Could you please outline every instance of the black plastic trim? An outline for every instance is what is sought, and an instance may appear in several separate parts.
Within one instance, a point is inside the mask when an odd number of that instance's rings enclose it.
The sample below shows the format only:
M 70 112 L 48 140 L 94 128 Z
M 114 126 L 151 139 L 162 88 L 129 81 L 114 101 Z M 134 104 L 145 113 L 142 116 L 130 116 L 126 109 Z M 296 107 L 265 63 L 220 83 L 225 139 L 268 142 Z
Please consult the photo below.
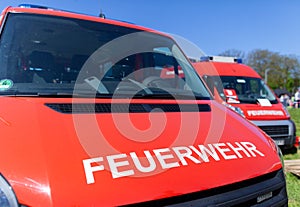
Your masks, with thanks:
M 208 112 L 212 110 L 208 104 L 145 104 L 133 103 L 129 104 L 123 103 L 75 103 L 46 103 L 45 105 L 50 108 L 58 112 L 68 114 L 92 113 L 142 113 L 157 112 L 155 113 L 164 112 Z
M 240 206 L 247 207 L 253 206 L 260 207 L 267 207 L 271 206 L 276 207 L 284 207 L 288 205 L 288 199 L 286 189 L 286 185 L 283 170 L 279 170 L 268 174 L 244 181 L 212 189 L 188 194 L 174 197 L 157 200 L 149 201 L 136 204 L 125 205 L 123 206 L 130 207 L 161 206 L 184 207 L 190 206 L 209 207 L 216 207 L 214 206 L 223 207 L 236 207 Z M 263 196 L 268 194 L 272 191 L 272 197 L 268 198 L 259 202 L 257 200 L 259 196 Z

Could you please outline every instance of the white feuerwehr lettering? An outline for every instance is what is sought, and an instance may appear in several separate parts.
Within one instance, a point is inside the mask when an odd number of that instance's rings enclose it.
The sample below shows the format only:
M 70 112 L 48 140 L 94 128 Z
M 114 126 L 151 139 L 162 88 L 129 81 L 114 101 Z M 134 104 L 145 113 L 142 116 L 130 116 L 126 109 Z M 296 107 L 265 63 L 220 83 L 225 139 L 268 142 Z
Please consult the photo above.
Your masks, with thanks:
M 266 156 L 252 143 L 244 141 L 245 142 L 223 143 L 214 143 L 205 145 L 191 146 L 178 146 L 170 148 L 165 148 L 143 151 L 145 156 L 141 157 L 143 160 L 147 160 L 148 163 L 141 163 L 140 159 L 135 152 L 125 153 L 91 158 L 83 160 L 83 165 L 86 177 L 87 184 L 95 183 L 95 173 L 101 171 L 105 170 L 104 166 L 108 165 L 111 175 L 114 179 L 123 177 L 134 176 L 137 172 L 146 174 L 153 172 L 157 169 L 162 170 L 189 165 L 188 159 L 191 163 L 199 164 L 202 162 L 206 162 L 226 160 L 242 159 L 245 157 L 249 158 L 262 157 Z
M 144 153 L 146 156 L 147 161 L 148 159 L 149 165 L 150 166 L 146 167 L 142 166 L 141 162 L 140 162 L 138 157 L 135 152 L 131 152 L 130 155 L 137 169 L 138 170 L 143 173 L 151 172 L 155 170 L 156 166 L 156 164 L 153 157 L 152 157 L 150 152 L 148 150 L 144 151 Z
M 248 116 L 263 116 L 267 115 L 272 116 L 284 116 L 284 115 L 283 111 L 279 110 L 248 110 L 247 112 Z
M 220 153 L 224 158 L 226 160 L 231 159 L 235 159 L 238 157 L 234 154 L 235 155 L 229 155 L 225 153 L 227 152 L 231 152 L 231 149 L 227 147 L 225 143 L 217 143 L 212 145 L 214 145 L 214 146 Z
M 201 161 L 192 156 L 193 151 L 189 148 L 184 146 L 180 147 L 174 147 L 172 148 L 175 153 L 179 159 L 182 165 L 188 165 L 187 161 L 183 158 L 187 158 L 194 162 L 194 163 L 199 164 Z
M 118 168 L 121 167 L 125 166 L 129 166 L 129 164 L 128 160 L 123 160 L 122 162 L 122 158 L 128 158 L 126 154 L 118 154 L 116 155 L 111 155 L 106 157 L 109 165 L 110 166 L 110 170 L 113 178 L 117 178 L 127 176 L 133 175 L 134 173 L 134 171 L 130 169 L 130 170 L 123 171 L 119 171 Z M 119 162 L 118 160 L 119 158 Z
M 83 160 L 83 164 L 84 166 L 85 172 L 87 183 L 88 184 L 96 182 L 94 181 L 94 177 L 93 172 L 98 171 L 104 170 L 104 166 L 100 165 L 94 166 L 92 166 L 92 163 L 95 163 L 103 161 L 103 157 L 99 157 L 95 158 L 92 158 Z
M 231 144 L 232 143 L 227 143 L 227 144 L 233 151 L 238 157 L 239 158 L 243 158 L 243 156 L 241 155 L 239 151 L 243 152 L 247 157 L 251 157 L 251 156 L 248 152 L 240 143 L 237 142 L 235 143 L 236 147 Z
M 160 163 L 162 167 L 162 169 L 166 169 L 175 167 L 179 167 L 180 166 L 178 162 L 170 162 L 166 161 L 169 159 L 173 159 L 175 157 L 170 153 L 170 149 L 166 148 L 162 149 L 157 149 L 152 151 L 155 153 L 156 157 Z
M 220 159 L 215 149 L 214 149 L 212 144 L 208 144 L 209 149 L 203 145 L 198 145 L 199 149 L 199 150 L 194 147 L 195 146 L 190 146 L 191 149 L 205 162 L 209 162 L 209 158 L 208 155 L 210 155 L 215 161 L 219 161 Z

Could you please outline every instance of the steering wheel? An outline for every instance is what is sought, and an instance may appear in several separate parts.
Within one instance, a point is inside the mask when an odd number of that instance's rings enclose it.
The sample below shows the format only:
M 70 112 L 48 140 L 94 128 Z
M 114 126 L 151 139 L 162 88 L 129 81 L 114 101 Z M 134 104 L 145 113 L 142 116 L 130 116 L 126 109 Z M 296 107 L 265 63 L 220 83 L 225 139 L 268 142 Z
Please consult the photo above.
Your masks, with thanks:
M 153 87 L 157 87 L 157 84 L 154 83 L 160 81 L 161 83 L 162 79 L 160 77 L 156 76 L 150 76 L 146 78 L 145 78 L 142 83 L 146 86 Z

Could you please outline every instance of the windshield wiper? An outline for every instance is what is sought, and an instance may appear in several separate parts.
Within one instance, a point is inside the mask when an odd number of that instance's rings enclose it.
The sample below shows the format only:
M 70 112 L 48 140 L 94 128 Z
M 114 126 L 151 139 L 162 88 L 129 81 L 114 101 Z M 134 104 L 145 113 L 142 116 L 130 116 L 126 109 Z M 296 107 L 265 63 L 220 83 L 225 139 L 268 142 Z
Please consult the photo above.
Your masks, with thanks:
M 56 92 L 58 91 L 23 91 L 16 89 L 12 89 L 4 91 L 0 91 L 0 96 L 5 96 L 28 97 L 49 97 L 53 98 L 64 97 L 70 98 L 74 97 L 81 98 L 123 98 L 146 99 L 166 99 L 177 100 L 175 99 L 184 100 L 210 100 L 210 97 L 204 97 L 200 95 L 194 94 L 172 93 L 153 93 L 151 94 L 141 91 L 135 94 L 131 93 L 113 93 L 115 94 L 107 93 L 102 93 L 83 90 L 79 90 L 67 92 L 62 91 Z
M 37 92 L 21 91 L 20 91 L 16 89 L 9 89 L 11 90 L 0 91 L 0 96 L 38 96 Z
M 60 97 L 64 96 L 65 97 L 69 97 L 73 95 L 73 93 L 63 92 L 45 92 L 27 91 L 21 91 L 17 89 L 10 89 L 12 90 L 0 91 L 0 96 L 15 96 L 20 97 L 20 96 L 24 97 L 28 96 L 39 97 L 55 97 L 59 96 Z
M 161 93 L 148 94 L 138 93 L 133 96 L 133 98 L 148 99 L 168 99 L 177 100 L 175 99 L 182 100 L 210 100 L 210 97 L 206 97 L 190 94 L 177 94 L 163 93 L 159 94 Z

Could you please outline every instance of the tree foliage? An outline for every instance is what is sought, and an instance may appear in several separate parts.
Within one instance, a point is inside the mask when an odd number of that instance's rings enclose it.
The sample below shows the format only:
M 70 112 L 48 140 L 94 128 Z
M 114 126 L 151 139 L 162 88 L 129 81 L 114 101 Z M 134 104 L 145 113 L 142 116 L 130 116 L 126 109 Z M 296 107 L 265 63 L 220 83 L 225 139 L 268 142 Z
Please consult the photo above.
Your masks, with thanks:
M 300 65 L 299 60 L 296 56 L 290 55 L 283 55 L 279 53 L 266 50 L 262 49 L 258 49 L 251 51 L 246 55 L 242 51 L 231 49 L 224 52 L 219 55 L 225 56 L 238 57 L 243 58 L 243 62 L 256 70 L 265 80 L 267 75 L 267 83 L 270 87 L 274 89 L 279 88 L 286 89 L 293 93 L 297 90 L 295 89 L 300 86 Z
M 219 54 L 220 56 L 235 57 L 244 59 L 245 57 L 245 53 L 243 51 L 235 49 L 231 49 L 227 50 Z

